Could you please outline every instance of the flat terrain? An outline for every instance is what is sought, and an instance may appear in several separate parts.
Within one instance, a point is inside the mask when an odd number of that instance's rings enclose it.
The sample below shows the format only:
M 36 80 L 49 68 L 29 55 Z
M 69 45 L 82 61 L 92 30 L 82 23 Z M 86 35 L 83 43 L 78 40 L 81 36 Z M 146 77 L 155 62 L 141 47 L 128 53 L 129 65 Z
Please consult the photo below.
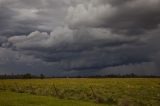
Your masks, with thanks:
M 90 79 L 84 78 L 79 79 L 77 78 L 60 78 L 58 79 L 45 79 L 41 80 L 41 79 L 19 80 L 0 80 L 0 106 L 76 106 L 74 105 L 81 106 L 99 106 L 103 105 L 107 106 L 159 106 L 160 104 L 160 79 L 158 78 L 103 78 L 96 79 L 92 78 L 88 78 Z
M 0 106 L 76 106 L 74 105 L 79 106 L 104 106 L 106 105 L 92 103 L 88 102 L 79 101 L 67 100 L 63 100 L 51 97 L 43 96 L 37 96 L 29 94 L 23 94 L 10 92 L 8 91 L 4 92 L 0 91 Z

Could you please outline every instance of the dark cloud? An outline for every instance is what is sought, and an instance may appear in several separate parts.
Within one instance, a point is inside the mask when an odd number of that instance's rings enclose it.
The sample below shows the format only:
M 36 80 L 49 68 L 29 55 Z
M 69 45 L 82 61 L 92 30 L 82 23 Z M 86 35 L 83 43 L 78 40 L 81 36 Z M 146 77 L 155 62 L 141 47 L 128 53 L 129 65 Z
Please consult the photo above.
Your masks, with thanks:
M 0 48 L 3 44 L 3 43 L 7 42 L 7 38 L 3 36 L 0 36 Z
M 13 31 L 11 31 L 12 26 L 11 28 L 10 24 L 13 24 L 13 19 L 12 21 L 13 18 L 17 13 L 14 11 L 6 7 L 0 6 L 0 15 L 1 13 L 0 18 L 0 24 L 1 22 L 0 26 L 1 30 L 0 28 L 0 35 L 2 35 L 6 33 L 10 33 L 9 34 Z
M 49 34 L 43 32 L 41 33 L 37 31 L 32 33 L 27 36 L 17 36 L 11 37 L 7 40 L 11 43 L 16 47 L 16 49 L 28 54 L 32 55 L 37 58 L 40 58 L 45 61 L 48 62 L 58 63 L 60 67 L 64 70 L 74 70 L 95 69 L 102 69 L 106 67 L 132 63 L 139 63 L 149 61 L 148 55 L 150 55 L 148 53 L 144 54 L 144 51 L 149 51 L 145 49 L 147 48 L 136 38 L 134 37 L 129 37 L 121 35 L 112 34 L 111 32 L 107 30 L 103 30 L 104 33 L 103 33 L 97 29 L 84 29 L 87 31 L 81 30 L 83 31 L 79 30 L 72 30 L 67 27 L 63 27 L 65 28 L 58 28 Z
M 27 0 L 1 0 L 0 5 L 0 21 L 1 25 L 0 26 L 1 27 L 0 32 L 1 35 L 9 36 L 27 34 L 36 30 L 45 31 L 50 31 L 55 27 L 63 24 L 62 20 L 64 19 L 67 6 L 68 3 L 64 1 L 50 0 Z
M 158 0 L 129 0 L 111 1 L 105 0 L 107 1 L 100 0 L 99 3 L 99 5 L 95 5 L 94 2 L 89 2 L 87 6 L 84 4 L 80 4 L 75 7 L 70 7 L 68 11 L 68 15 L 67 18 L 72 28 L 77 27 L 102 27 L 110 28 L 114 31 L 117 32 L 131 35 L 134 34 L 144 33 L 146 30 L 150 30 L 158 27 L 160 20 L 160 1 Z
M 124 74 L 136 73 L 138 75 L 159 75 L 159 71 L 158 73 L 155 65 L 155 64 L 151 62 L 143 62 L 145 63 L 135 64 L 122 65 L 114 67 L 109 67 L 104 69 L 98 72 L 102 75 L 106 74 L 110 74 L 114 73 L 123 75 Z
M 121 74 L 129 73 L 146 74 L 159 74 L 159 57 L 160 50 L 159 46 L 160 18 L 160 0 L 88 0 L 82 1 L 84 0 L 61 0 L 63 1 L 54 0 L 1 0 L 0 3 L 4 5 L 0 7 L 0 28 L 0 64 L 3 70 L 8 70 L 5 72 L 12 72 L 8 67 L 12 67 L 15 73 L 20 73 L 20 70 L 25 69 L 21 72 L 43 73 L 61 75 L 91 75 L 112 73 Z
M 17 20 L 16 18 L 19 14 L 19 12 L 8 7 L 1 6 L 0 9 L 0 24 L 1 22 L 0 26 L 1 30 L 0 28 L 0 35 L 3 36 L 11 36 L 11 35 L 13 36 L 15 34 L 24 34 L 35 30 L 38 27 L 36 27 L 38 23 L 37 22 L 36 20 Z

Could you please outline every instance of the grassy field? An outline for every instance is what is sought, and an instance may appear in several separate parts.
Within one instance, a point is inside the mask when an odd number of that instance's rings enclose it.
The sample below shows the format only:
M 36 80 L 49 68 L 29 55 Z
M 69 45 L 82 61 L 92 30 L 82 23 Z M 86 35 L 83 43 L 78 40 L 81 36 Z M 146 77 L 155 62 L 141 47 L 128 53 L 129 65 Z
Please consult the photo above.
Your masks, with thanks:
M 107 105 L 98 104 L 87 102 L 80 101 L 68 100 L 63 100 L 52 97 L 46 96 L 37 96 L 29 94 L 20 93 L 16 93 L 8 91 L 0 91 L 0 106 L 76 106 L 74 105 L 79 106 L 105 106 Z
M 96 105 L 121 106 L 159 106 L 160 104 L 160 79 L 156 78 L 113 78 L 93 79 L 89 79 L 83 78 L 79 79 L 73 78 L 72 79 L 66 78 L 62 78 L 60 79 L 46 79 L 40 80 L 42 79 L 20 80 L 0 80 L 0 105 L 1 106 L 51 106 L 49 105 L 56 106 L 74 106 L 78 104 L 78 106 L 92 106 Z M 6 94 L 6 98 L 1 97 Z M 16 105 L 15 105 L 16 103 L 20 103 Z M 7 98 L 7 97 L 11 97 L 12 98 Z M 16 101 L 20 101 L 21 102 L 16 102 Z M 23 105 L 21 104 L 24 103 Z M 32 103 L 34 104 L 29 104 Z M 6 105 L 9 104 L 11 105 Z

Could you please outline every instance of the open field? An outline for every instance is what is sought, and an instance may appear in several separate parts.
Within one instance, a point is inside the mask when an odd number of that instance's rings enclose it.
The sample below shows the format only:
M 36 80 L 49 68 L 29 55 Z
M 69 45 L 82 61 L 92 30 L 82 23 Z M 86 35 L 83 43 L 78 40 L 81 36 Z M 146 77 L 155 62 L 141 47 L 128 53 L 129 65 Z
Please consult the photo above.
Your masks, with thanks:
M 0 91 L 0 106 L 76 106 L 74 105 L 79 106 L 107 106 L 103 104 L 97 104 L 89 102 L 78 101 L 72 100 L 63 100 L 52 97 L 46 96 L 37 96 L 29 94 L 16 93 L 7 91 L 5 92 Z
M 21 80 L 0 80 L 0 102 L 0 106 L 38 106 L 51 106 L 49 105 L 56 106 L 72 106 L 71 104 L 75 105 L 79 104 L 79 106 L 93 106 L 93 104 L 98 106 L 99 103 L 99 105 L 120 106 L 159 106 L 160 102 L 160 79 L 158 78 L 113 78 L 91 79 L 83 78 L 79 79 L 74 78 L 68 79 L 70 78 L 63 78 L 59 79 L 47 79 L 39 80 L 41 79 Z M 20 104 L 14 105 L 17 103 L 19 103 Z M 19 101 L 21 102 L 15 102 L 17 101 L 15 100 Z M 30 102 L 34 104 L 29 104 Z M 25 103 L 23 105 L 21 103 Z

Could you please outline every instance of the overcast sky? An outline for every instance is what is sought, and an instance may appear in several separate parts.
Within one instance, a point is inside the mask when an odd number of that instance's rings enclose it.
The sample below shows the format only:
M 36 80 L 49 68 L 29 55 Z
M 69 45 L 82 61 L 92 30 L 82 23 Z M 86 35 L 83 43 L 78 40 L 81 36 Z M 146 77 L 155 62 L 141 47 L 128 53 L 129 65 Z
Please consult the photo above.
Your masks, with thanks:
M 16 74 L 27 73 L 38 74 L 43 73 L 47 75 L 94 75 L 117 74 L 126 74 L 133 73 L 143 75 L 160 75 L 160 0 L 0 0 L 0 74 L 9 74 L 13 73 Z

